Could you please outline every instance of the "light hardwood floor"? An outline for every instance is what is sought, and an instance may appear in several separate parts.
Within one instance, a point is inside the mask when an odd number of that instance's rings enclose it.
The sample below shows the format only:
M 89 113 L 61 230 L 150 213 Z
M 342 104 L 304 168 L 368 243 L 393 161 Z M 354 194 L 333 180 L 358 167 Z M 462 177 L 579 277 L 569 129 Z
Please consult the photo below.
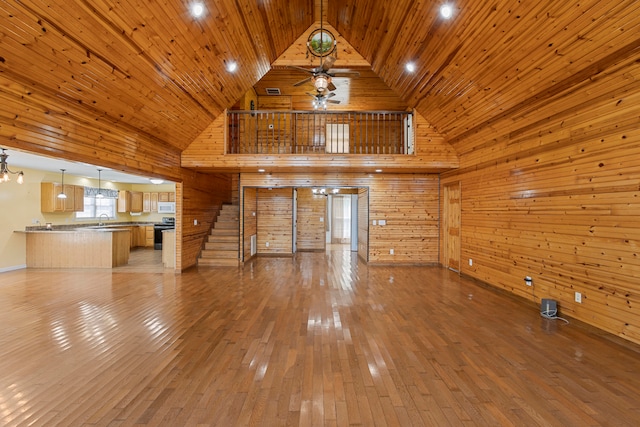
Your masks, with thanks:
M 528 425 L 557 426 L 640 425 L 640 349 L 576 324 L 542 319 L 533 305 L 493 291 L 441 268 L 366 266 L 348 251 L 335 250 L 324 253 L 299 253 L 295 258 L 259 258 L 239 268 L 219 267 L 195 268 L 178 275 L 157 270 L 22 270 L 0 274 L 0 425 L 70 426 L 230 426 L 237 425 L 292 426 L 359 425 L 363 426 Z

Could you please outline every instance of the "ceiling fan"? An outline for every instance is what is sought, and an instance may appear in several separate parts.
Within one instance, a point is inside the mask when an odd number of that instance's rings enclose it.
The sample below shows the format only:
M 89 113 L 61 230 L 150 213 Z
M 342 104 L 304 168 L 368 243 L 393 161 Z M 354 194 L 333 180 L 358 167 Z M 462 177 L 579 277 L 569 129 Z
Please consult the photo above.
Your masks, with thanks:
M 328 104 L 339 104 L 341 101 L 329 99 L 336 95 L 335 93 L 331 92 L 327 94 L 321 93 L 311 94 L 313 93 L 306 93 L 310 96 L 314 98 L 312 102 L 314 109 L 320 109 L 318 108 L 326 109 Z
M 328 56 L 323 61 L 323 57 L 320 57 L 321 62 L 320 66 L 309 69 L 296 66 L 290 66 L 290 67 L 310 74 L 310 76 L 294 84 L 294 86 L 299 86 L 307 83 L 311 81 L 319 94 L 336 90 L 336 87 L 332 81 L 332 78 L 337 77 L 347 77 L 352 78 L 359 77 L 359 72 L 344 70 L 331 70 L 331 68 L 337 59 L 332 56 Z
M 336 39 L 331 33 L 323 28 L 323 5 L 324 1 L 320 0 L 320 29 L 312 32 L 307 43 L 308 51 L 320 59 L 320 65 L 311 69 L 295 66 L 290 67 L 310 74 L 310 76 L 294 84 L 294 86 L 299 86 L 307 83 L 312 82 L 316 90 L 319 95 L 325 95 L 329 92 L 337 89 L 331 79 L 335 77 L 359 77 L 359 73 L 347 70 L 331 70 L 337 58 L 331 55 L 336 49 Z

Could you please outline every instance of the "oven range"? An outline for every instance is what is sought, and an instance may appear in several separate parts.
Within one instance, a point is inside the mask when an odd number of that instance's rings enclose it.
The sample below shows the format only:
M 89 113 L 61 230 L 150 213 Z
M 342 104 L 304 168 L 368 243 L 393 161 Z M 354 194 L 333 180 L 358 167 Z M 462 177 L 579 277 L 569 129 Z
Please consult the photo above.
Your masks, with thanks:
M 154 249 L 158 250 L 162 250 L 162 230 L 173 229 L 175 228 L 175 218 L 171 217 L 163 217 L 161 223 L 154 223 Z

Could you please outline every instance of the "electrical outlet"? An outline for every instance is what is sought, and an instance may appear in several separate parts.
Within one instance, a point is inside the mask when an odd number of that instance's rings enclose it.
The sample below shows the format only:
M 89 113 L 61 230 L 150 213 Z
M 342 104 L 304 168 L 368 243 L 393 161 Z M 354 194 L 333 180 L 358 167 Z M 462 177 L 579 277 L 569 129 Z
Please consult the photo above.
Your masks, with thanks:
M 394 250 L 392 247 L 389 252 L 391 255 L 394 255 Z
M 525 283 L 525 285 L 530 287 L 531 285 L 532 287 L 532 278 L 530 276 L 526 276 L 524 279 Z
M 268 245 L 270 245 L 268 241 L 266 243 L 265 241 L 265 246 L 268 247 L 270 246 Z
M 197 226 L 198 224 L 198 220 L 196 219 L 194 219 L 194 226 Z
M 468 261 L 470 267 L 471 266 L 473 265 L 473 261 L 470 257 Z
M 580 292 L 575 292 L 575 302 L 580 303 L 582 303 L 582 296 Z

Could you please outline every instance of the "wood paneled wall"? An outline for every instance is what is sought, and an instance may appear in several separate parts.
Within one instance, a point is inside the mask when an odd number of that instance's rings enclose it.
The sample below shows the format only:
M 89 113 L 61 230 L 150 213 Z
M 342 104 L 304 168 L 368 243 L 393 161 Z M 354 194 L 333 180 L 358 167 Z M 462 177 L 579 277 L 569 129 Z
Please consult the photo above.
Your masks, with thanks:
M 368 188 L 359 188 L 358 193 L 358 256 L 362 258 L 366 263 L 369 259 L 368 247 L 369 237 L 369 192 Z
M 292 187 L 301 188 L 313 186 L 360 187 L 368 190 L 369 207 L 368 236 L 368 260 L 372 263 L 399 264 L 434 264 L 438 262 L 438 223 L 439 219 L 438 202 L 438 176 L 428 174 L 256 174 L 245 173 L 240 175 L 241 187 L 260 187 L 258 198 L 258 224 L 259 242 L 262 217 L 262 208 L 260 202 L 263 194 L 270 191 L 265 188 L 270 187 L 273 191 L 282 190 L 291 191 Z M 286 208 L 283 203 L 280 215 L 288 216 Z M 264 241 L 258 244 L 260 253 L 265 247 Z M 380 219 L 386 221 L 386 225 L 379 225 Z M 270 212 L 274 212 L 270 206 L 264 206 Z M 288 227 L 288 223 L 283 223 L 283 228 Z M 394 249 L 394 255 L 390 254 L 390 249 Z M 371 225 L 374 219 L 377 225 Z M 285 247 L 290 242 L 284 242 Z
M 197 259 L 206 237 L 209 233 L 212 225 L 215 221 L 223 203 L 231 203 L 231 184 L 232 180 L 230 175 L 208 175 L 190 172 L 184 175 L 182 184 L 176 185 L 176 193 L 178 224 L 176 238 L 177 242 L 176 253 L 177 251 L 176 270 L 183 270 L 197 264 Z M 198 224 L 193 224 L 197 218 Z
M 248 187 L 243 189 L 242 195 L 243 195 L 242 201 L 240 208 L 242 213 L 240 217 L 243 218 L 243 223 L 240 228 L 241 232 L 241 242 L 243 242 L 242 252 L 243 254 L 243 261 L 247 261 L 251 256 L 251 245 L 250 247 L 251 236 L 257 235 L 257 214 L 258 210 L 257 199 L 257 189 Z
M 508 116 L 477 128 L 473 134 L 453 142 L 461 155 L 461 170 L 442 175 L 442 185 L 459 180 L 461 184 L 461 245 L 462 273 L 477 278 L 494 286 L 539 303 L 542 297 L 558 300 L 560 312 L 640 344 L 640 229 L 639 212 L 640 184 L 640 64 L 636 58 L 627 57 L 611 62 L 611 68 L 602 70 L 596 78 L 580 83 L 580 91 L 573 88 L 554 93 L 542 103 L 526 106 Z M 533 287 L 525 287 L 524 276 L 533 277 Z M 575 302 L 575 292 L 582 293 L 582 304 Z
M 327 196 L 313 193 L 311 188 L 299 188 L 297 191 L 297 224 L 296 229 L 297 235 L 296 244 L 297 250 L 304 251 L 323 251 L 326 247 L 326 223 L 325 223 L 327 204 Z
M 258 254 L 285 255 L 291 255 L 293 250 L 293 193 L 292 188 L 258 188 L 257 193 L 257 246 Z

